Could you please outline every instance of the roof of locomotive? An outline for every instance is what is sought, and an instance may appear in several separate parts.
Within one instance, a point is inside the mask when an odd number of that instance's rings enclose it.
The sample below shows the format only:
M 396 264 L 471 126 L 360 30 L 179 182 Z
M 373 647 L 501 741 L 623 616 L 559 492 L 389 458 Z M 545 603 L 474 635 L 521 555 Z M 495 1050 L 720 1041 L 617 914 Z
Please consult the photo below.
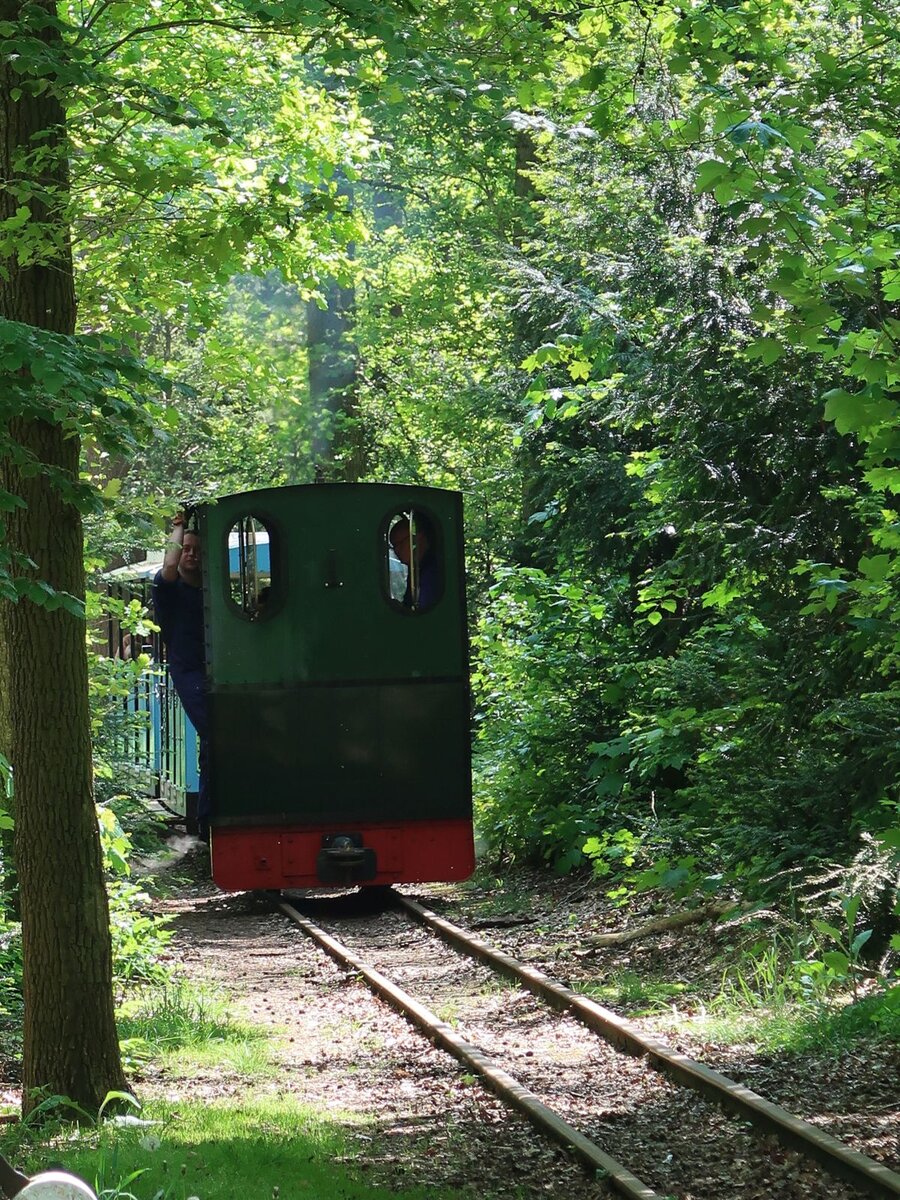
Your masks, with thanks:
M 384 492 L 433 493 L 443 495 L 460 494 L 457 490 L 416 483 L 382 482 L 365 482 L 357 483 L 337 482 L 280 485 L 228 494 L 199 503 L 195 507 L 200 510 L 213 506 L 220 501 L 231 500 L 238 498 L 249 499 L 309 491 L 318 491 L 324 494 L 329 492 L 355 490 L 363 491 L 370 490 L 374 493 Z
M 443 495 L 458 494 L 455 490 L 415 484 L 379 483 L 311 483 L 304 484 L 277 486 L 234 493 L 211 499 L 195 506 L 198 511 L 213 506 L 220 500 L 246 499 L 250 502 L 295 492 L 318 490 L 324 494 L 336 489 L 345 490 L 352 488 L 362 490 L 404 492 L 419 494 L 438 493 Z M 152 579 L 161 568 L 165 551 L 147 551 L 144 559 L 104 573 L 103 579 L 114 582 Z M 257 545 L 268 545 L 269 535 L 264 529 L 256 533 Z M 236 552 L 238 545 L 238 533 L 230 533 L 228 547 Z

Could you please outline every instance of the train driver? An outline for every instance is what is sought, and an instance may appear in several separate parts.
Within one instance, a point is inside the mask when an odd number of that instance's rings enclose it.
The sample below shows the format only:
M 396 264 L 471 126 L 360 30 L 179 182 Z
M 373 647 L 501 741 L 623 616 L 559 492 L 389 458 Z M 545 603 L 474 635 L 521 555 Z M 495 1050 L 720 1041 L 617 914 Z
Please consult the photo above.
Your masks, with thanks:
M 211 807 L 208 786 L 208 708 L 200 538 L 196 532 L 187 528 L 184 513 L 179 513 L 174 519 L 161 570 L 157 574 L 151 588 L 156 617 L 166 649 L 170 676 L 187 715 L 197 731 L 199 742 L 199 768 L 198 825 L 200 838 L 208 840 Z
M 408 569 L 406 591 L 402 602 L 405 607 L 423 610 L 430 608 L 438 599 L 439 579 L 435 550 L 428 520 L 416 512 L 411 526 L 409 518 L 403 517 L 392 526 L 389 533 L 389 539 L 394 555 Z

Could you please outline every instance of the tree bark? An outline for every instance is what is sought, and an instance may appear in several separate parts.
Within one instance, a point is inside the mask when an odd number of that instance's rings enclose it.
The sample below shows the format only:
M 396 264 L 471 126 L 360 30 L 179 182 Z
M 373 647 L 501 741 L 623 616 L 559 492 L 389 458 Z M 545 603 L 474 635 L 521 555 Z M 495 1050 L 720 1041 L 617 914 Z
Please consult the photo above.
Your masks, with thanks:
M 39 1099 L 37 1088 L 66 1096 L 94 1113 L 110 1090 L 125 1090 L 114 1016 L 109 918 L 93 792 L 84 622 L 62 608 L 52 611 L 25 599 L 0 603 L 0 638 L 3 642 L 10 748 L 15 776 L 16 810 L 15 845 L 22 917 L 25 1016 L 22 1107 L 27 1113 Z M 21 263 L 13 249 L 0 264 L 0 317 L 69 335 L 75 328 L 75 294 L 68 224 L 68 165 L 62 86 L 50 64 L 53 51 L 62 59 L 64 48 L 52 23 L 57 11 L 51 0 L 0 0 L 0 20 L 12 22 L 22 37 L 41 39 L 48 51 L 39 79 L 21 75 L 5 55 L 0 62 L 0 182 L 0 222 L 25 204 L 30 209 L 29 236 L 40 236 L 40 253 Z M 0 464 L 0 484 L 27 503 L 6 518 L 6 538 L 11 549 L 35 561 L 34 575 L 61 592 L 84 598 L 83 539 L 81 514 L 47 475 L 47 467 L 77 481 L 80 455 L 79 441 L 48 413 L 44 416 L 8 412 L 10 433 L 32 462 L 24 470 L 10 459 Z
M 326 284 L 324 309 L 311 300 L 307 305 L 308 378 L 310 409 L 317 426 L 312 445 L 312 456 L 318 477 L 331 481 L 356 482 L 364 475 L 367 463 L 366 437 L 359 413 L 359 354 L 355 338 L 355 288 L 342 286 L 332 278 Z M 338 191 L 352 208 L 354 202 L 353 187 L 346 179 L 340 179 Z M 333 86 L 332 81 L 325 81 L 326 88 Z
M 307 335 L 310 408 L 321 430 L 313 441 L 313 459 L 329 479 L 355 483 L 365 471 L 365 442 L 358 412 L 358 357 L 354 329 L 355 291 L 330 280 L 326 289 L 326 307 L 321 310 L 313 300 L 307 304 Z

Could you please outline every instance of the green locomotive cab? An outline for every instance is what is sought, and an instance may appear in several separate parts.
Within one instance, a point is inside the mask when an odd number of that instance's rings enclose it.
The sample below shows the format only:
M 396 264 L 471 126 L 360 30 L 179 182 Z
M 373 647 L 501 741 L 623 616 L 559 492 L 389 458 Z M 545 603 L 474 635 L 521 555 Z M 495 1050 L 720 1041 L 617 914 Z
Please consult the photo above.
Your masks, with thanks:
M 412 486 L 364 484 L 314 484 L 231 495 L 201 508 L 210 723 L 209 766 L 213 878 L 227 889 L 302 887 L 465 878 L 473 868 L 469 703 L 461 496 L 456 492 Z

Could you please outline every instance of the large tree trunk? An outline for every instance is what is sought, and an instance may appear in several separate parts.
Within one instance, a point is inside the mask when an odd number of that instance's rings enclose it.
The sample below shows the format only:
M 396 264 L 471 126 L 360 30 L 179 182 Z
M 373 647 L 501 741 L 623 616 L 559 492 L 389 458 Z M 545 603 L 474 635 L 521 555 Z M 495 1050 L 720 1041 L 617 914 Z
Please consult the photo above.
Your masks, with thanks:
M 53 612 L 24 598 L 17 603 L 0 602 L 0 636 L 4 644 L 5 677 L 0 683 L 8 697 L 10 752 L 15 774 L 16 812 L 15 844 L 22 916 L 25 1016 L 22 1108 L 27 1112 L 35 1104 L 34 1089 L 45 1088 L 95 1112 L 108 1092 L 125 1088 L 114 1018 L 109 922 L 100 844 L 93 799 L 84 623 L 61 608 Z M 51 84 L 38 95 L 5 58 L 0 64 L 0 182 L 0 221 L 26 202 L 31 211 L 30 233 L 39 232 L 44 250 L 38 258 L 21 265 L 13 251 L 0 264 L 0 316 L 69 335 L 75 328 L 75 297 L 67 218 L 68 182 L 65 114 L 51 73 L 45 67 L 42 82 Z M 49 419 L 18 415 L 8 422 L 13 436 L 39 470 L 25 472 L 8 460 L 0 465 L 0 485 L 27 502 L 7 517 L 6 534 L 10 549 L 35 561 L 35 575 L 59 591 L 84 597 L 83 539 L 80 513 L 43 471 L 45 466 L 77 481 L 80 443 Z M 56 16 L 51 0 L 0 0 L 0 19 L 64 52 L 52 27 L 42 31 L 41 15 Z
M 313 441 L 313 459 L 327 479 L 348 482 L 356 482 L 365 471 L 365 442 L 358 412 L 358 353 L 355 341 L 354 321 L 355 291 L 330 280 L 326 289 L 326 307 L 321 310 L 313 300 L 307 304 L 307 336 L 310 409 L 320 429 Z
M 355 338 L 355 288 L 342 286 L 332 278 L 326 285 L 324 309 L 311 300 L 307 305 L 308 374 L 310 410 L 317 427 L 313 437 L 312 455 L 317 477 L 330 481 L 356 482 L 365 474 L 367 463 L 366 436 L 359 413 L 359 356 Z M 354 200 L 352 185 L 342 178 L 338 190 L 352 208 Z

